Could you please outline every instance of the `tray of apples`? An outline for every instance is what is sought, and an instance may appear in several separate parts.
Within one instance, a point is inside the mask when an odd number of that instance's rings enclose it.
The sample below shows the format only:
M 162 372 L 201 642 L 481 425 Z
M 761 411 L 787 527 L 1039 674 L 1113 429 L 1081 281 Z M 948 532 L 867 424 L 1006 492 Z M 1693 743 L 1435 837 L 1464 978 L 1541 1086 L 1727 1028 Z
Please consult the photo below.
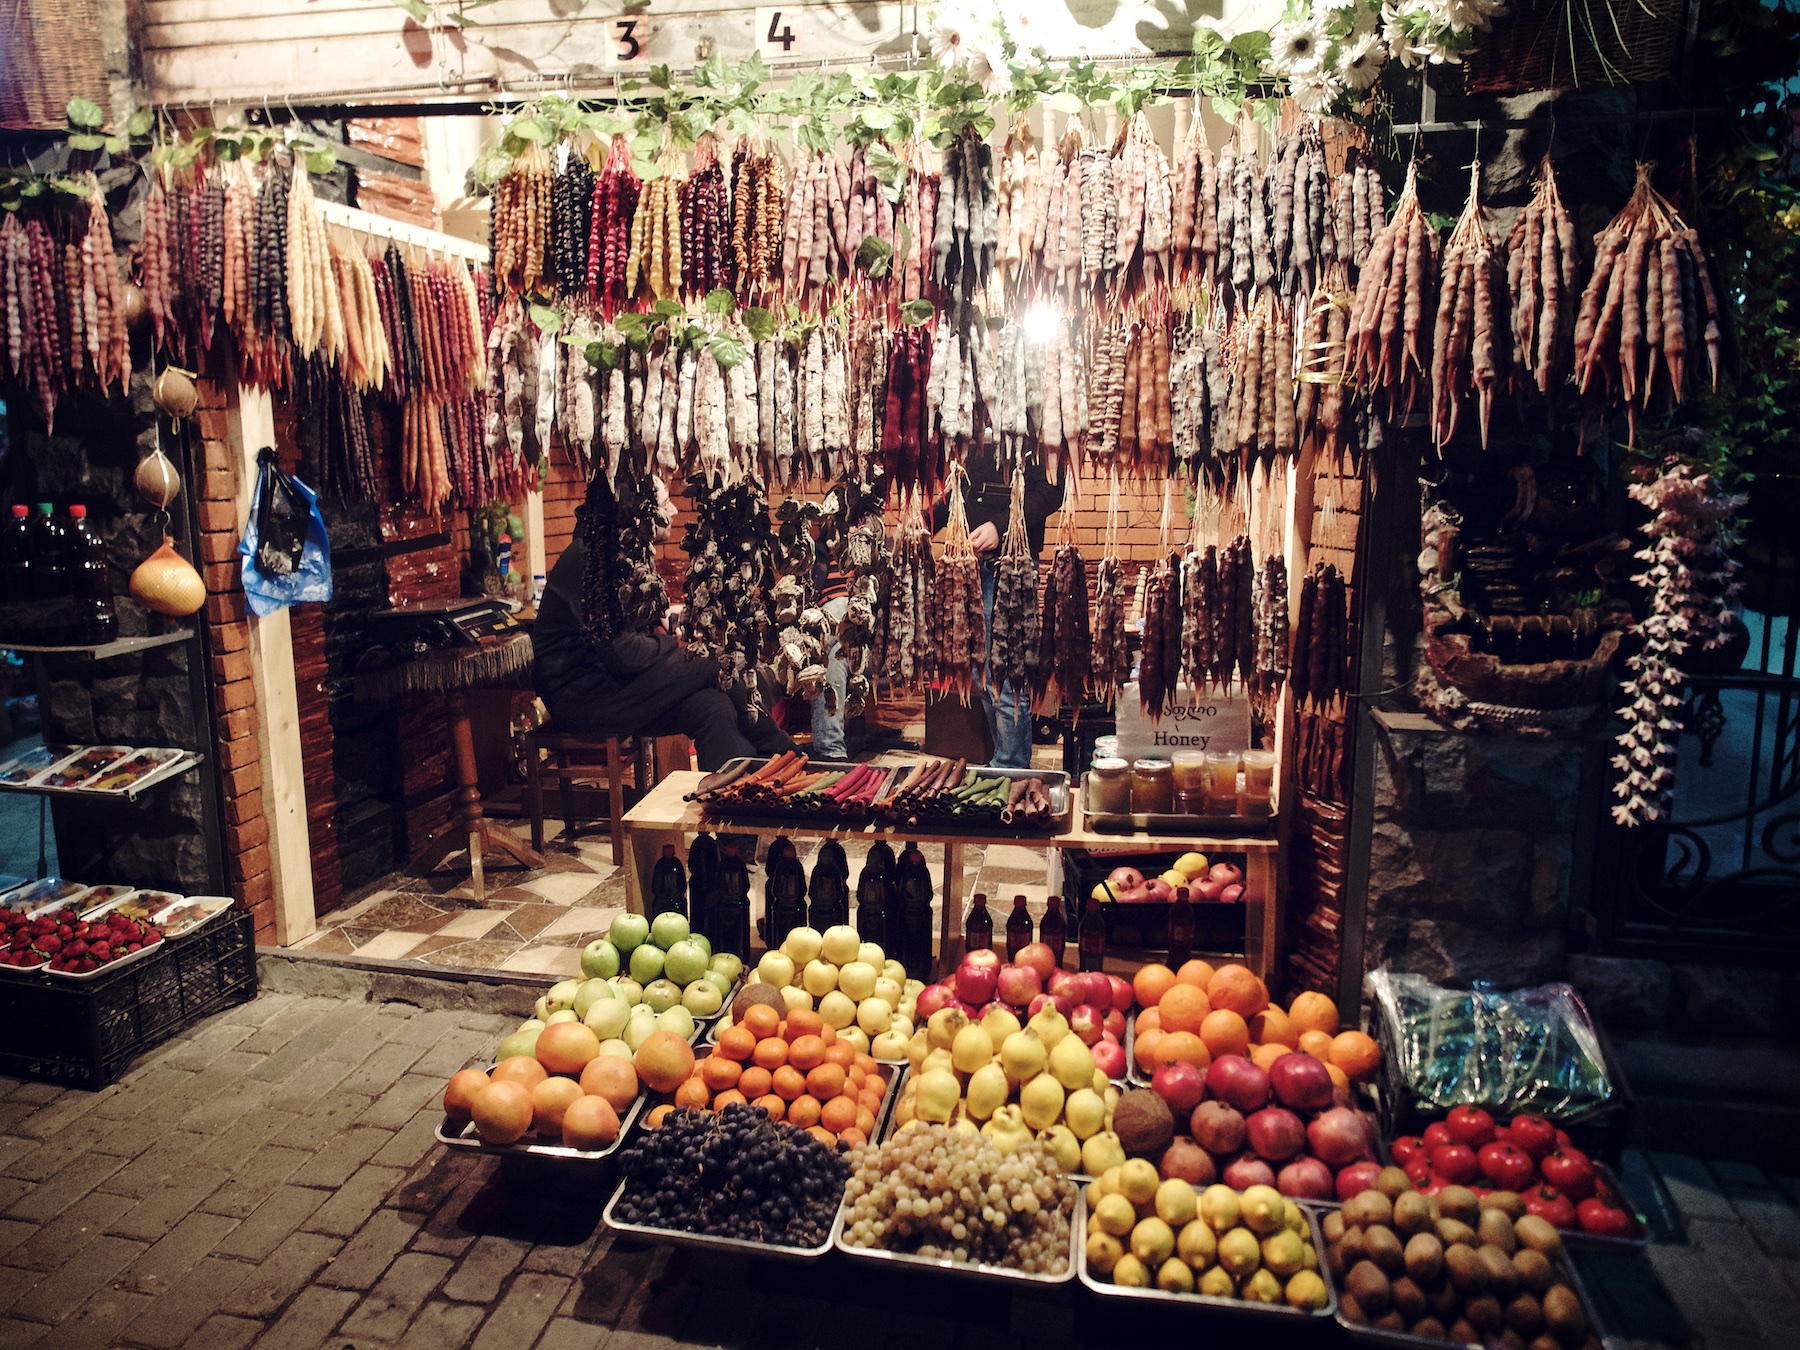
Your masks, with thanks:
M 1542 1115 L 1523 1113 L 1502 1124 L 1482 1107 L 1466 1105 L 1453 1108 L 1444 1119 L 1427 1125 L 1421 1134 L 1396 1137 L 1389 1147 L 1394 1163 L 1402 1168 L 1417 1187 L 1431 1195 L 1446 1185 L 1467 1186 L 1482 1195 L 1490 1191 L 1512 1191 L 1522 1196 L 1526 1212 L 1541 1216 L 1576 1242 L 1644 1247 L 1652 1238 L 1647 1220 L 1633 1208 L 1611 1170 L 1576 1147 L 1568 1134 Z

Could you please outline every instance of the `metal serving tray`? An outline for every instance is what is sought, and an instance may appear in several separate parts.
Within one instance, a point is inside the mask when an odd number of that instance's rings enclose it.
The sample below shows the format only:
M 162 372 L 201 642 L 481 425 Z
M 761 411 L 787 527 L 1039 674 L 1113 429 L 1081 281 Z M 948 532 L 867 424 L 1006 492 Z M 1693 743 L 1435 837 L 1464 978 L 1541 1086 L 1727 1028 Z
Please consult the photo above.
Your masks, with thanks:
M 1635 1235 L 1628 1237 L 1615 1237 L 1588 1233 L 1579 1229 L 1559 1230 L 1566 1244 L 1589 1249 L 1642 1249 L 1652 1244 L 1654 1236 L 1648 1217 L 1641 1212 L 1626 1193 L 1613 1169 L 1599 1159 L 1590 1159 L 1595 1173 L 1599 1191 L 1603 1196 L 1608 1194 L 1624 1208 L 1636 1225 Z
M 843 1232 L 848 1202 L 841 1203 L 831 1234 L 831 1244 L 853 1260 L 893 1263 L 924 1269 L 935 1270 L 961 1278 L 1007 1285 L 1058 1286 L 1074 1279 L 1084 1231 L 1085 1201 L 1083 1189 L 1078 1183 L 1075 1192 L 1075 1207 L 1070 1220 L 1071 1248 L 1065 1273 L 1058 1275 L 1039 1275 L 982 1263 L 959 1263 L 946 1258 L 931 1258 L 873 1248 L 854 1247 L 845 1242 Z
M 616 1217 L 616 1208 L 625 1193 L 628 1181 L 623 1178 L 602 1213 L 603 1222 L 616 1232 L 630 1235 L 651 1243 L 718 1252 L 733 1252 L 762 1259 L 785 1261 L 814 1261 L 830 1253 L 835 1227 L 822 1244 L 807 1248 L 790 1247 L 770 1242 L 757 1242 L 719 1237 L 625 1222 Z M 842 1221 L 842 1206 L 840 1201 L 838 1221 Z
M 1084 811 L 1082 820 L 1085 828 L 1101 833 L 1146 834 L 1158 837 L 1179 837 L 1188 835 L 1206 838 L 1267 838 L 1277 817 L 1225 816 L 1208 816 L 1156 813 L 1121 813 Z
M 1073 796 L 1069 774 L 1062 770 L 1012 769 L 972 765 L 978 776 L 1041 780 L 1051 804 L 1051 814 L 1038 825 L 1004 824 L 997 819 L 962 822 L 952 818 L 926 818 L 913 827 L 880 815 L 847 817 L 835 810 L 819 807 L 771 808 L 766 803 L 720 809 L 713 801 L 702 803 L 703 814 L 709 821 L 776 826 L 803 824 L 830 827 L 852 833 L 890 829 L 914 828 L 921 833 L 1008 837 L 1042 837 L 1068 829 L 1072 816 Z M 854 763 L 808 759 L 807 771 L 849 770 L 860 766 Z M 742 764 L 763 764 L 768 757 L 738 757 L 721 766 L 721 772 Z
M 526 1142 L 529 1135 L 517 1142 L 505 1145 L 490 1144 L 479 1137 L 472 1122 L 456 1127 L 446 1118 L 440 1121 L 434 1132 L 437 1140 L 448 1147 L 497 1156 L 521 1156 L 596 1163 L 614 1154 L 623 1144 L 646 1104 L 648 1094 L 640 1089 L 640 1094 L 620 1120 L 619 1132 L 612 1144 L 597 1151 L 584 1151 L 558 1144 Z
M 1316 1209 L 1301 1202 L 1299 1207 L 1310 1225 L 1315 1252 L 1319 1259 L 1319 1273 L 1326 1287 L 1329 1298 L 1324 1308 L 1309 1311 L 1294 1308 L 1284 1302 L 1268 1304 L 1245 1300 L 1197 1294 L 1174 1293 L 1155 1288 L 1122 1287 L 1099 1279 L 1090 1273 L 1086 1259 L 1085 1208 L 1081 1209 L 1076 1241 L 1080 1281 L 1088 1288 L 1103 1297 L 1152 1301 L 1168 1305 L 1216 1308 L 1252 1316 L 1270 1316 L 1301 1320 L 1330 1319 L 1338 1309 L 1337 1289 L 1324 1263 L 1325 1243 Z

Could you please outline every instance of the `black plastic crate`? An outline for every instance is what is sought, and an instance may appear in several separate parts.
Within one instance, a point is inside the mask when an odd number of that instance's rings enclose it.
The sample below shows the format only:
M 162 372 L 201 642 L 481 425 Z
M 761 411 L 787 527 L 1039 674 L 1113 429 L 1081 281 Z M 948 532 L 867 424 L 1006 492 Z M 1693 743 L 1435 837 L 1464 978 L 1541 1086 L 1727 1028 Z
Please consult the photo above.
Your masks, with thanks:
M 1131 866 L 1151 878 L 1161 875 L 1187 850 L 1136 854 L 1092 853 L 1083 849 L 1068 849 L 1063 852 L 1064 886 L 1075 937 L 1090 905 L 1092 889 L 1118 867 Z M 1104 904 L 1108 951 L 1159 959 L 1168 949 L 1167 925 L 1171 902 L 1120 903 Z M 1192 947 L 1193 955 L 1227 955 L 1242 958 L 1245 951 L 1245 911 L 1242 903 L 1224 903 L 1190 899 L 1196 925 Z M 1243 868 L 1248 859 L 1243 854 L 1208 852 L 1209 862 L 1230 861 Z
M 9 1032 L 0 1045 L 0 1073 L 41 1079 L 94 1091 L 116 1080 L 137 1057 L 200 1018 L 232 1004 L 254 998 L 257 989 L 253 915 L 236 909 L 193 933 L 164 942 L 155 953 L 88 980 L 63 980 L 42 972 L 20 978 L 0 978 L 0 1022 Z

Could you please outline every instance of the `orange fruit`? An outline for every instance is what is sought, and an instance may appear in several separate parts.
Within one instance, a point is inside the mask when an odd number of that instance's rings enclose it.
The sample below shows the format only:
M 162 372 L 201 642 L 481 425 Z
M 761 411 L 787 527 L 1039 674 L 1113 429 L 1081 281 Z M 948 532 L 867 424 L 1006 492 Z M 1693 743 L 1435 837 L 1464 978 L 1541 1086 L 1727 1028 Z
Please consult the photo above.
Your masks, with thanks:
M 867 1074 L 877 1074 L 879 1070 L 879 1063 L 872 1055 L 862 1052 L 856 1052 L 854 1066 L 861 1069 Z
M 533 1114 L 531 1091 L 517 1082 L 502 1079 L 493 1081 L 474 1095 L 471 1104 L 471 1115 L 478 1133 L 486 1143 L 501 1145 L 516 1142 L 532 1124 Z
M 1323 993 L 1308 991 L 1299 994 L 1293 999 L 1287 1011 L 1288 1019 L 1299 1032 L 1317 1031 L 1335 1036 L 1340 1028 L 1340 1016 L 1335 1002 Z
M 778 1121 L 784 1119 L 787 1105 L 783 1099 L 771 1093 L 756 1098 L 753 1103 L 755 1107 L 764 1111 L 773 1119 Z
M 638 1094 L 640 1086 L 632 1064 L 619 1055 L 605 1055 L 591 1060 L 581 1074 L 580 1085 L 585 1093 L 604 1097 L 617 1113 L 627 1110 Z
M 859 1126 L 845 1130 L 839 1134 L 838 1139 L 852 1147 L 859 1147 L 868 1143 L 868 1133 Z
M 747 1105 L 747 1100 L 742 1092 L 735 1089 L 719 1092 L 712 1104 L 713 1110 L 722 1112 L 725 1108 L 731 1105 Z
M 1297 1050 L 1329 1063 L 1332 1039 L 1329 1034 L 1314 1030 L 1303 1031 L 1298 1039 Z
M 567 1107 L 562 1120 L 562 1139 L 565 1146 L 590 1151 L 605 1147 L 617 1138 L 620 1126 L 618 1116 L 606 1099 L 597 1095 L 585 1095 Z
M 1166 1032 L 1198 1032 L 1204 1020 L 1212 1010 L 1207 993 L 1191 985 L 1177 984 L 1171 986 L 1163 995 L 1158 1007 L 1160 1014 L 1160 1026 Z
M 1136 1028 L 1139 1033 L 1152 1030 L 1161 1030 L 1161 1008 L 1149 1008 L 1140 1011 L 1136 1014 L 1135 1023 Z
M 1189 984 L 1204 990 L 1214 975 L 1215 969 L 1209 962 L 1196 958 L 1186 962 L 1175 972 L 1176 983 Z
M 823 1020 L 814 1010 L 794 1009 L 789 1012 L 785 1024 L 783 1034 L 790 1044 L 803 1036 L 820 1036 L 824 1028 Z
M 789 1123 L 804 1128 L 817 1124 L 821 1120 L 822 1110 L 820 1103 L 809 1095 L 802 1094 L 791 1101 L 788 1108 L 787 1118 Z
M 1221 1008 L 1208 1013 L 1201 1025 L 1199 1035 L 1214 1056 L 1229 1054 L 1246 1055 L 1249 1047 L 1249 1032 L 1245 1019 L 1235 1011 Z
M 772 1090 L 772 1073 L 768 1069 L 753 1065 L 743 1069 L 737 1083 L 737 1088 L 752 1100 L 767 1094 Z
M 675 1108 L 673 1104 L 666 1103 L 655 1106 L 644 1118 L 645 1123 L 648 1128 L 655 1128 L 660 1126 L 666 1118 Z
M 564 1115 L 568 1107 L 585 1095 L 579 1083 L 573 1078 L 552 1076 L 532 1089 L 533 1127 L 538 1134 L 548 1136 L 561 1136 Z
M 827 1147 L 835 1150 L 836 1138 L 828 1131 L 818 1124 L 808 1127 L 807 1132 Z
M 865 1104 L 858 1104 L 855 1114 L 855 1123 L 853 1128 L 862 1133 L 866 1136 L 873 1131 L 875 1122 L 875 1111 Z M 840 1130 L 840 1138 L 844 1132 Z
M 780 1033 L 781 1015 L 767 1004 L 752 1004 L 744 1013 L 741 1024 L 757 1041 Z
M 1175 973 L 1166 965 L 1159 963 L 1151 963 L 1139 968 L 1133 977 L 1132 983 L 1136 1000 L 1141 1008 L 1152 1008 L 1158 1006 L 1162 997 L 1176 982 Z
M 710 1101 L 711 1094 L 703 1079 L 699 1077 L 692 1077 L 680 1084 L 674 1092 L 674 1105 L 706 1109 Z
M 1161 1037 L 1157 1050 L 1159 1068 L 1177 1062 L 1187 1062 L 1202 1070 L 1209 1066 L 1213 1057 L 1213 1052 L 1203 1037 L 1192 1032 L 1165 1032 Z
M 778 1037 L 772 1037 L 758 1042 L 753 1053 L 755 1065 L 771 1071 L 787 1063 L 789 1055 L 789 1046 L 787 1041 Z
M 1272 1042 L 1267 1045 L 1254 1045 L 1250 1047 L 1250 1062 L 1260 1069 L 1267 1069 L 1284 1055 L 1290 1055 L 1295 1053 L 1286 1046 Z
M 491 1082 L 487 1073 L 477 1069 L 464 1069 L 453 1075 L 446 1088 L 443 1098 L 443 1109 L 447 1117 L 455 1122 L 464 1123 L 471 1119 L 471 1103 L 474 1095 Z
M 800 1036 L 789 1043 L 789 1051 L 788 1062 L 803 1073 L 809 1072 L 823 1063 L 826 1047 L 822 1038 L 816 1035 Z
M 852 1066 L 846 1075 L 846 1084 L 859 1092 L 868 1079 L 867 1073 L 858 1066 Z
M 1160 1064 L 1159 1053 L 1161 1041 L 1169 1034 L 1159 1029 L 1138 1032 L 1135 1037 L 1133 1053 L 1140 1071 L 1147 1074 L 1152 1073 Z
M 843 1130 L 856 1127 L 859 1109 L 854 1101 L 847 1098 L 839 1097 L 825 1102 L 821 1108 L 820 1123 L 835 1135 L 841 1134 Z
M 774 1094 L 791 1103 L 805 1092 L 805 1078 L 798 1070 L 789 1065 L 783 1065 L 774 1072 L 772 1086 Z
M 822 1063 L 809 1070 L 806 1079 L 807 1091 L 822 1102 L 841 1096 L 845 1089 L 847 1078 L 841 1066 L 828 1063 Z
M 848 1070 L 855 1066 L 856 1052 L 853 1046 L 841 1040 L 828 1045 L 825 1054 L 826 1062 L 835 1064 Z
M 490 1081 L 514 1083 L 528 1091 L 549 1076 L 548 1072 L 538 1060 L 530 1056 L 511 1056 L 500 1061 L 490 1073 Z
M 1327 1062 L 1326 1067 L 1334 1086 L 1348 1088 L 1350 1084 L 1349 1076 L 1337 1064 Z
M 1340 1068 L 1352 1079 L 1363 1078 L 1372 1073 L 1380 1064 L 1381 1054 L 1378 1044 L 1364 1032 L 1355 1029 L 1342 1031 L 1332 1040 L 1328 1054 L 1328 1062 Z
M 1243 965 L 1227 964 L 1217 968 L 1205 991 L 1213 1007 L 1230 1009 L 1246 1020 L 1269 1006 L 1268 992 L 1264 983 Z
M 878 1088 L 865 1090 L 857 1096 L 855 1100 L 862 1109 L 868 1111 L 872 1116 L 879 1111 L 884 1095 L 884 1091 Z
M 725 1058 L 742 1063 L 751 1059 L 756 1049 L 757 1037 L 744 1026 L 734 1026 L 721 1031 L 718 1035 L 714 1053 Z
M 1248 1020 L 1251 1042 L 1258 1045 L 1279 1044 L 1291 1049 L 1297 1048 L 1299 1031 L 1280 1008 L 1272 1004 Z
M 837 1029 L 829 1025 L 824 1025 L 817 1034 L 828 1049 L 839 1040 Z
M 540 1032 L 536 1044 L 536 1057 L 549 1073 L 576 1076 L 599 1052 L 599 1040 L 593 1030 L 578 1022 L 563 1022 L 547 1026 Z
M 695 1060 L 693 1050 L 686 1040 L 672 1032 L 655 1031 L 643 1040 L 636 1051 L 634 1063 L 638 1076 L 653 1092 L 673 1091 L 692 1071 Z
M 742 1073 L 742 1066 L 734 1060 L 714 1055 L 700 1061 L 701 1074 L 706 1086 L 714 1091 L 722 1091 L 736 1086 Z

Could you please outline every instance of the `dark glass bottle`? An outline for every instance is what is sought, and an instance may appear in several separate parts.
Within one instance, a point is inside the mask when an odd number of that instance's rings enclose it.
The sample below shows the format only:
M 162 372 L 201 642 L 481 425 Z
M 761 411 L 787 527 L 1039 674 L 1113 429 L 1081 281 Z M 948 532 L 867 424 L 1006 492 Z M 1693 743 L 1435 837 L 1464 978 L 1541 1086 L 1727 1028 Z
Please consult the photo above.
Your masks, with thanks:
M 885 874 L 891 877 L 896 876 L 897 859 L 893 849 L 885 838 L 878 838 L 870 847 L 865 857 L 865 867 L 872 863 L 878 865 Z
M 715 952 L 728 952 L 748 963 L 751 952 L 750 930 L 751 918 L 750 881 L 748 869 L 734 842 L 726 844 L 717 879 L 716 933 L 710 934 Z
M 711 834 L 702 832 L 695 837 L 688 851 L 688 889 L 690 928 L 713 940 L 716 932 L 716 920 L 713 906 L 720 864 L 720 855 L 716 840 Z
M 40 502 L 32 522 L 32 576 L 34 597 L 41 600 L 62 598 L 69 593 L 67 553 L 68 533 L 66 526 L 54 516 L 51 502 Z
M 889 931 L 892 941 L 886 949 L 890 956 L 897 954 L 907 970 L 908 977 L 929 982 L 932 977 L 932 911 L 933 889 L 929 872 L 922 853 L 914 842 L 908 841 L 898 861 L 897 871 L 900 911 L 897 916 L 890 913 Z
M 1016 962 L 1019 952 L 1033 941 L 1033 925 L 1027 906 L 1026 898 L 1023 894 L 1016 895 L 1006 924 L 1005 935 L 1008 962 Z
M 35 593 L 32 575 L 32 527 L 29 507 L 20 502 L 11 508 L 11 515 L 0 538 L 0 591 L 7 602 L 14 603 L 35 599 Z
M 1106 941 L 1106 918 L 1104 905 L 1090 900 L 1084 907 L 1079 933 L 1079 971 L 1099 971 L 1103 970 Z
M 847 857 L 841 843 L 835 839 L 827 839 L 818 848 L 813 864 L 815 873 L 822 868 L 827 868 L 835 873 L 847 888 L 849 877 L 849 866 Z
M 891 871 L 884 867 L 872 848 L 858 880 L 856 926 L 861 940 L 882 946 L 887 951 L 888 933 L 888 913 L 893 895 L 893 881 Z
M 71 588 L 77 604 L 75 641 L 96 645 L 112 642 L 117 635 L 117 621 L 110 590 L 105 546 L 88 522 L 86 506 L 77 504 L 70 507 L 68 562 Z
M 1052 895 L 1048 898 L 1045 914 L 1039 926 L 1039 940 L 1049 946 L 1057 968 L 1064 968 L 1067 942 L 1067 920 L 1062 908 L 1061 897 Z
M 810 903 L 808 924 L 822 934 L 829 927 L 849 924 L 849 910 L 846 863 L 844 872 L 839 872 L 837 863 L 826 856 L 823 847 L 815 861 L 808 888 Z M 842 851 L 840 846 L 837 853 L 842 859 Z M 828 841 L 828 845 L 834 845 L 836 841 Z
M 771 950 L 779 948 L 789 932 L 806 924 L 806 878 L 793 845 L 783 840 L 779 852 L 772 849 L 766 862 L 764 891 L 766 916 L 768 923 L 768 945 Z
M 686 917 L 688 913 L 688 904 L 686 875 L 673 844 L 663 844 L 661 856 L 652 870 L 650 912 L 652 918 L 664 913 L 676 913 Z
M 1177 887 L 1174 901 L 1170 907 L 1167 924 L 1168 944 L 1168 964 L 1171 969 L 1177 969 L 1191 957 L 1195 926 L 1195 916 L 1187 887 Z
M 987 907 L 987 896 L 983 893 L 976 893 L 973 897 L 970 910 L 966 919 L 964 941 L 965 951 L 991 950 L 993 945 L 993 922 Z

